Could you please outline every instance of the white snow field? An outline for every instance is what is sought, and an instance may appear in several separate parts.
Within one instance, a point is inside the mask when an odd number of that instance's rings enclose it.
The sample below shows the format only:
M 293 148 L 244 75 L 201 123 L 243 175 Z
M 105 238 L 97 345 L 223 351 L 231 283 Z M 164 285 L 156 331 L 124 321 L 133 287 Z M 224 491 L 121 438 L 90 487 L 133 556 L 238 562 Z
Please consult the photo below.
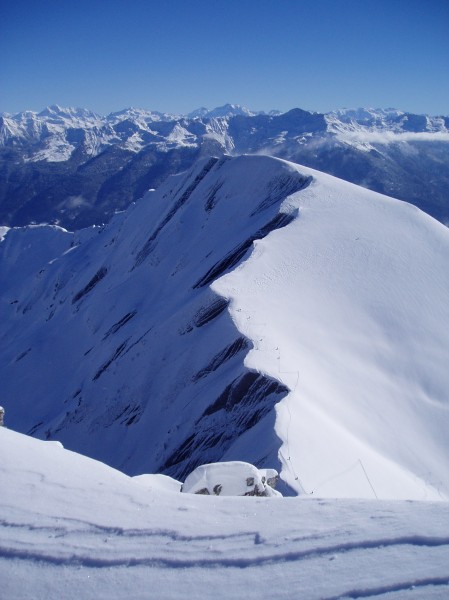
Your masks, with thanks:
M 280 451 L 283 478 L 299 493 L 329 496 L 431 499 L 449 499 L 449 230 L 414 207 L 299 166 L 302 174 L 314 177 L 310 186 L 288 198 L 281 206 L 281 211 L 298 211 L 298 218 L 286 227 L 255 243 L 250 259 L 212 285 L 214 291 L 231 299 L 230 311 L 239 330 L 255 343 L 244 363 L 285 383 L 293 391 L 276 406 L 276 433 L 284 443 Z
M 349 499 L 226 497 L 180 494 L 176 482 L 157 476 L 131 478 L 101 463 L 63 449 L 60 444 L 37 440 L 0 427 L 0 597 L 5 600 L 131 600 L 194 598 L 237 600 L 270 597 L 293 600 L 376 598 L 388 600 L 445 599 L 449 597 L 449 503 L 443 502 L 382 501 Z
M 65 447 L 100 460 L 128 474 L 165 473 L 181 481 L 199 464 L 221 461 L 243 461 L 280 472 L 285 492 L 324 497 L 449 500 L 449 230 L 416 208 L 312 170 L 263 155 L 202 161 L 189 172 L 172 178 L 105 226 L 71 234 L 53 226 L 8 230 L 0 245 L 0 269 L 2 324 L 0 335 L 0 377 L 6 426 L 45 439 L 61 440 Z

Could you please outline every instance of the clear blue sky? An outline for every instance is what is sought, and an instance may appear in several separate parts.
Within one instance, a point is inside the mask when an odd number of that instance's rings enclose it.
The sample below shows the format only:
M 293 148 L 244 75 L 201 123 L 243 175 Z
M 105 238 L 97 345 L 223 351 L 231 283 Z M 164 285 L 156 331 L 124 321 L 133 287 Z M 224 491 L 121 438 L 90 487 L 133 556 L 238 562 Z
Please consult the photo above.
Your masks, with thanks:
M 321 111 L 344 107 L 394 107 L 411 112 L 449 115 L 449 0 L 58 0 L 5 0 L 0 15 L 0 111 L 40 110 L 51 104 L 86 107 L 103 114 L 131 106 L 178 113 L 188 112 L 200 106 L 214 107 L 228 102 L 242 104 L 256 110 L 300 108 Z

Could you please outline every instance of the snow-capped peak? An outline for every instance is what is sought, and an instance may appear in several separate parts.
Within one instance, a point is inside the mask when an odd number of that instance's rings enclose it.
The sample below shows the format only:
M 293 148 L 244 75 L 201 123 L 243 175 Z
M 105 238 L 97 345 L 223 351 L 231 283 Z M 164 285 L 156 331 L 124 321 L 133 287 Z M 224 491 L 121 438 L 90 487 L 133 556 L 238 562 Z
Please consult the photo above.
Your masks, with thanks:
M 159 121 L 172 121 L 180 118 L 179 116 L 168 113 L 165 113 L 138 108 L 131 107 L 119 111 L 111 113 L 107 116 L 107 120 L 112 124 L 128 119 L 146 122 Z
M 198 117 L 205 118 L 209 118 L 230 117 L 238 115 L 249 116 L 253 116 L 260 113 L 254 112 L 243 106 L 236 104 L 232 104 L 228 103 L 224 105 L 210 110 L 204 107 L 202 107 L 193 111 L 187 115 L 190 118 L 194 118 Z
M 84 124 L 84 122 L 91 122 L 93 121 L 98 122 L 101 120 L 101 116 L 87 109 L 70 107 L 63 108 L 57 105 L 51 105 L 39 113 L 36 114 L 36 117 L 58 123 L 73 123 Z M 25 115 L 27 113 L 21 113 Z

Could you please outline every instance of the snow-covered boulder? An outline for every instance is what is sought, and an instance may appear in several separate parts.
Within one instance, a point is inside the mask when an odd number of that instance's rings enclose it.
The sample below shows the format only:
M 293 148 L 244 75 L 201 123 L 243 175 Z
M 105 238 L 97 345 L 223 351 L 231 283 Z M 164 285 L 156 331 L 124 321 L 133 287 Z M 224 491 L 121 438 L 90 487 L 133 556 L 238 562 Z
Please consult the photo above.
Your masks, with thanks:
M 236 496 L 282 496 L 274 488 L 278 479 L 278 472 L 273 469 L 258 469 L 249 463 L 237 461 L 206 464 L 197 467 L 186 479 L 181 488 L 182 492 L 187 493 L 209 495 Z

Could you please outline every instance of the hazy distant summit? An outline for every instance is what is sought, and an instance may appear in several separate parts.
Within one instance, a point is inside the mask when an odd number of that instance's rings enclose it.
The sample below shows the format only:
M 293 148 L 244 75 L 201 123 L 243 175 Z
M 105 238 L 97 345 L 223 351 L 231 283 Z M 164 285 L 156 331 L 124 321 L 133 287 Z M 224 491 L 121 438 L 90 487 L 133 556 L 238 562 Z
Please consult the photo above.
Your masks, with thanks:
M 75 107 L 62 107 L 56 104 L 46 107 L 40 112 L 29 110 L 12 113 L 6 112 L 0 113 L 2 117 L 12 118 L 21 120 L 23 116 L 35 115 L 42 118 L 71 119 L 79 118 L 105 120 L 119 120 L 125 118 L 139 118 L 169 121 L 179 119 L 228 118 L 236 116 L 254 116 L 258 115 L 277 116 L 290 112 L 294 107 L 285 111 L 274 109 L 256 111 L 240 104 L 228 103 L 221 106 L 210 108 L 202 106 L 187 113 L 178 113 L 164 112 L 131 106 L 126 108 L 103 115 L 85 108 Z M 323 113 L 316 111 L 304 111 L 321 114 L 335 116 L 346 122 L 355 121 L 361 124 L 381 120 L 392 121 L 406 115 L 412 115 L 426 118 L 430 115 L 422 114 L 418 115 L 392 107 L 384 108 L 360 107 L 344 107 Z M 429 118 L 443 119 L 447 123 L 448 115 L 438 115 Z
M 264 114 L 266 113 L 256 112 L 252 111 L 240 105 L 226 103 L 228 104 L 218 107 L 211 110 L 204 107 L 202 107 L 193 111 L 187 115 L 190 118 L 197 118 L 195 117 L 206 118 L 229 117 L 239 115 L 250 116 L 254 116 L 257 114 Z
M 52 105 L 38 113 L 31 111 L 0 115 L 0 170 L 4 174 L 0 188 L 0 225 L 23 225 L 33 222 L 58 223 L 70 229 L 106 222 L 117 210 L 122 210 L 145 193 L 147 189 L 157 187 L 168 175 L 187 169 L 200 157 L 254 153 L 269 154 L 310 166 L 363 186 L 415 204 L 443 222 L 449 222 L 449 116 L 416 115 L 394 109 L 340 109 L 325 114 L 294 108 L 286 112 L 256 112 L 237 104 L 227 104 L 211 109 L 201 107 L 184 116 L 131 107 L 103 116 L 83 108 L 68 108 Z

